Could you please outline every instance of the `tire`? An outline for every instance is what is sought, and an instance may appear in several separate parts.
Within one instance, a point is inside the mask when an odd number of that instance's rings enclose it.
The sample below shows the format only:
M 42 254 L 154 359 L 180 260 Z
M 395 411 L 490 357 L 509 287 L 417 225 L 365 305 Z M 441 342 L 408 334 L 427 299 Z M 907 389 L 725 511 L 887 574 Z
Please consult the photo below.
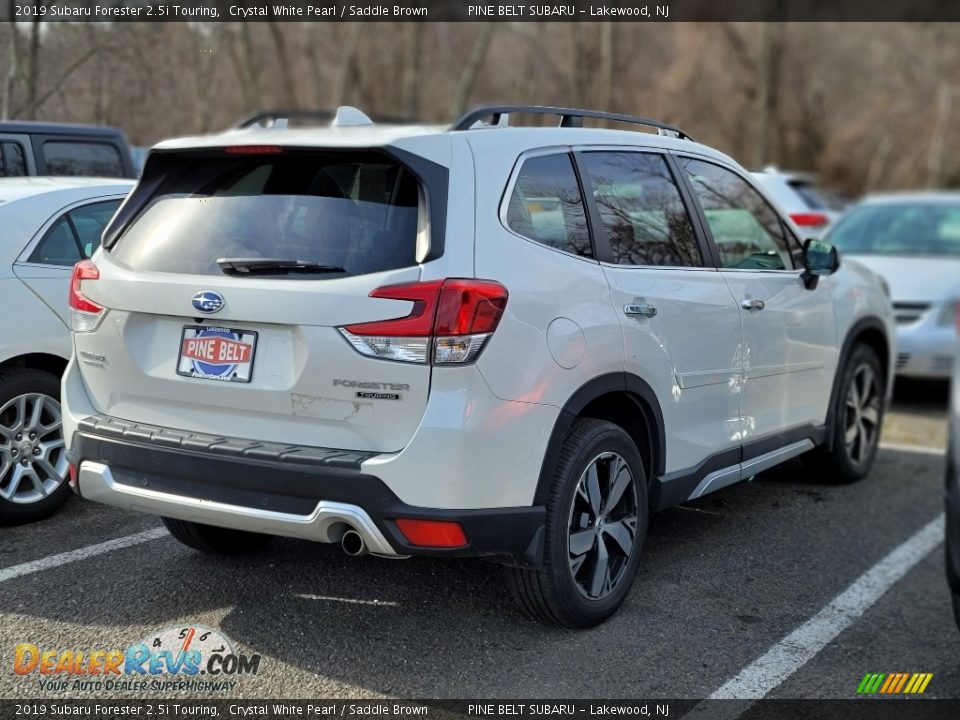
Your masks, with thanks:
M 820 451 L 820 467 L 826 479 L 837 484 L 848 484 L 859 480 L 868 474 L 875 461 L 882 427 L 886 392 L 886 379 L 875 351 L 867 345 L 858 344 L 853 347 L 842 375 L 836 402 L 833 426 L 832 451 Z
M 51 515 L 65 503 L 72 493 L 66 478 L 68 466 L 64 447 L 60 403 L 60 379 L 54 374 L 30 368 L 10 368 L 0 372 L 0 525 L 22 524 L 41 520 Z M 39 415 L 34 415 L 39 405 Z
M 617 611 L 627 596 L 636 574 L 649 520 L 647 485 L 643 464 L 634 442 L 622 428 L 609 422 L 592 419 L 579 419 L 573 425 L 562 446 L 547 503 L 543 566 L 541 570 L 513 567 L 506 568 L 508 586 L 523 611 L 531 617 L 545 623 L 573 628 L 588 628 L 603 622 Z M 611 508 L 611 488 L 627 483 Z M 597 572 L 604 553 L 607 561 L 605 572 Z
M 273 538 L 268 535 L 224 528 L 171 518 L 161 518 L 163 523 L 173 537 L 183 544 L 191 548 L 208 554 L 226 556 L 246 554 L 262 550 Z
M 952 592 L 952 603 L 955 621 L 957 625 L 958 629 L 960 629 L 960 593 Z

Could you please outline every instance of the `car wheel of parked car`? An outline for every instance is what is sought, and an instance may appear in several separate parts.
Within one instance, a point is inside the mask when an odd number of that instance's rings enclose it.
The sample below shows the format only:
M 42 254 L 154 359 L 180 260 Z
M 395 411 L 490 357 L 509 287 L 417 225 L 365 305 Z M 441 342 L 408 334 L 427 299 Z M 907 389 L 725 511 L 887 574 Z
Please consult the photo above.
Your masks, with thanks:
M 833 428 L 834 433 L 832 450 L 822 454 L 823 465 L 828 479 L 838 483 L 849 483 L 859 480 L 869 472 L 875 459 L 879 443 L 885 404 L 885 376 L 876 352 L 867 345 L 857 344 L 852 349 L 841 380 Z
M 574 424 L 561 450 L 550 495 L 546 505 L 546 528 L 543 569 L 539 570 L 513 567 L 507 568 L 508 584 L 523 610 L 535 619 L 562 626 L 585 628 L 601 623 L 615 612 L 626 598 L 636 573 L 648 523 L 648 497 L 644 468 L 635 444 L 625 431 L 613 423 L 592 419 L 581 419 Z
M 184 545 L 208 554 L 225 555 L 239 555 L 253 552 L 263 549 L 271 540 L 273 536 L 214 526 L 170 518 L 161 518 L 163 523 L 173 537 Z
M 0 524 L 18 524 L 41 520 L 54 512 L 70 497 L 70 487 L 65 481 L 68 470 L 62 427 L 59 378 L 47 372 L 25 368 L 11 368 L 0 372 Z

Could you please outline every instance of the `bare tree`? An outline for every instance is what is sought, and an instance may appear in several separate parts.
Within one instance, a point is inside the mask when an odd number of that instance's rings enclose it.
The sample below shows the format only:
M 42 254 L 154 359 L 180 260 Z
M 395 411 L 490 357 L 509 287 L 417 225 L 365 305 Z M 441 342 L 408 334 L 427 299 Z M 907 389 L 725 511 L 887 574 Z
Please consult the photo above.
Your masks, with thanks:
M 340 61 L 340 66 L 334 81 L 332 96 L 332 106 L 337 107 L 346 104 L 348 97 L 348 84 L 351 76 L 354 72 L 357 53 L 363 27 L 362 23 L 352 23 L 349 27 L 344 45 L 344 51 Z
M 450 111 L 452 117 L 458 117 L 464 110 L 478 75 L 485 61 L 495 31 L 497 27 L 497 23 L 484 23 L 479 30 L 470 55 L 461 73 L 453 94 Z
M 0 108 L 0 118 L 9 119 L 12 107 L 14 88 L 18 73 L 18 59 L 20 54 L 19 41 L 19 33 L 14 20 L 15 0 L 10 0 L 9 11 L 11 19 L 8 24 L 10 38 L 8 47 L 9 55 L 9 65 L 4 77 L 2 104 Z

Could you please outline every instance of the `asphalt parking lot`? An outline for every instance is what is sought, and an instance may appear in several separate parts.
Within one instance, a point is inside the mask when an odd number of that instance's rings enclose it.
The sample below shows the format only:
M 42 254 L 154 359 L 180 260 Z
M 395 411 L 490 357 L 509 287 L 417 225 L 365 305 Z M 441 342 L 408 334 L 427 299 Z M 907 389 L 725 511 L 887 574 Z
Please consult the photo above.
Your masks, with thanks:
M 234 697 L 328 697 L 706 697 L 740 677 L 747 686 L 759 676 L 769 696 L 851 698 L 866 672 L 932 672 L 926 696 L 960 698 L 960 634 L 954 624 L 943 574 L 942 542 L 923 552 L 877 598 L 832 635 L 815 620 L 868 571 L 937 520 L 942 512 L 943 455 L 931 431 L 909 435 L 917 425 L 943 426 L 945 387 L 898 397 L 875 470 L 863 483 L 833 487 L 797 463 L 653 517 L 638 581 L 622 612 L 603 626 L 583 633 L 545 628 L 516 613 L 493 564 L 461 561 L 350 559 L 337 548 L 279 538 L 265 553 L 238 559 L 216 559 L 193 553 L 166 536 L 61 563 L 49 557 L 157 528 L 153 518 L 72 500 L 60 514 L 41 524 L 3 530 L 0 567 L 0 698 L 47 698 L 35 675 L 20 677 L 11 672 L 15 644 L 30 642 L 45 648 L 123 648 L 164 627 L 199 625 L 219 628 L 245 652 L 262 654 L 259 674 L 238 677 Z M 813 654 L 770 687 L 769 672 L 750 669 L 773 649 L 790 648 L 796 632 L 820 638 Z M 10 577 L 11 568 L 38 561 L 32 572 Z M 60 697 L 95 697 L 85 692 Z

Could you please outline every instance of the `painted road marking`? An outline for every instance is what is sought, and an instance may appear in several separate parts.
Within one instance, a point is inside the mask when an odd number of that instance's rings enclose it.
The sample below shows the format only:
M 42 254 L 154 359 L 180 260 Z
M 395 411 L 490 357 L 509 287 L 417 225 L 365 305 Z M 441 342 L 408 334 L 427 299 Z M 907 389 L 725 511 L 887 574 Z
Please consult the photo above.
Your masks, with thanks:
M 859 618 L 897 582 L 926 557 L 944 540 L 944 514 L 940 515 L 877 563 L 813 617 L 777 643 L 764 654 L 711 694 L 710 699 L 759 700 L 767 695 L 803 666 Z M 745 712 L 752 703 L 737 703 L 728 707 L 729 713 L 720 713 L 716 706 L 698 705 L 684 718 L 707 717 L 735 718 Z
M 901 452 L 908 452 L 933 455 L 945 455 L 946 449 L 929 446 L 923 446 L 898 443 L 879 443 L 879 449 Z
M 161 527 L 88 546 L 33 561 L 12 566 L 8 568 L 0 569 L 0 583 L 31 574 L 54 568 L 78 561 L 87 559 L 95 556 L 169 536 L 165 528 Z

